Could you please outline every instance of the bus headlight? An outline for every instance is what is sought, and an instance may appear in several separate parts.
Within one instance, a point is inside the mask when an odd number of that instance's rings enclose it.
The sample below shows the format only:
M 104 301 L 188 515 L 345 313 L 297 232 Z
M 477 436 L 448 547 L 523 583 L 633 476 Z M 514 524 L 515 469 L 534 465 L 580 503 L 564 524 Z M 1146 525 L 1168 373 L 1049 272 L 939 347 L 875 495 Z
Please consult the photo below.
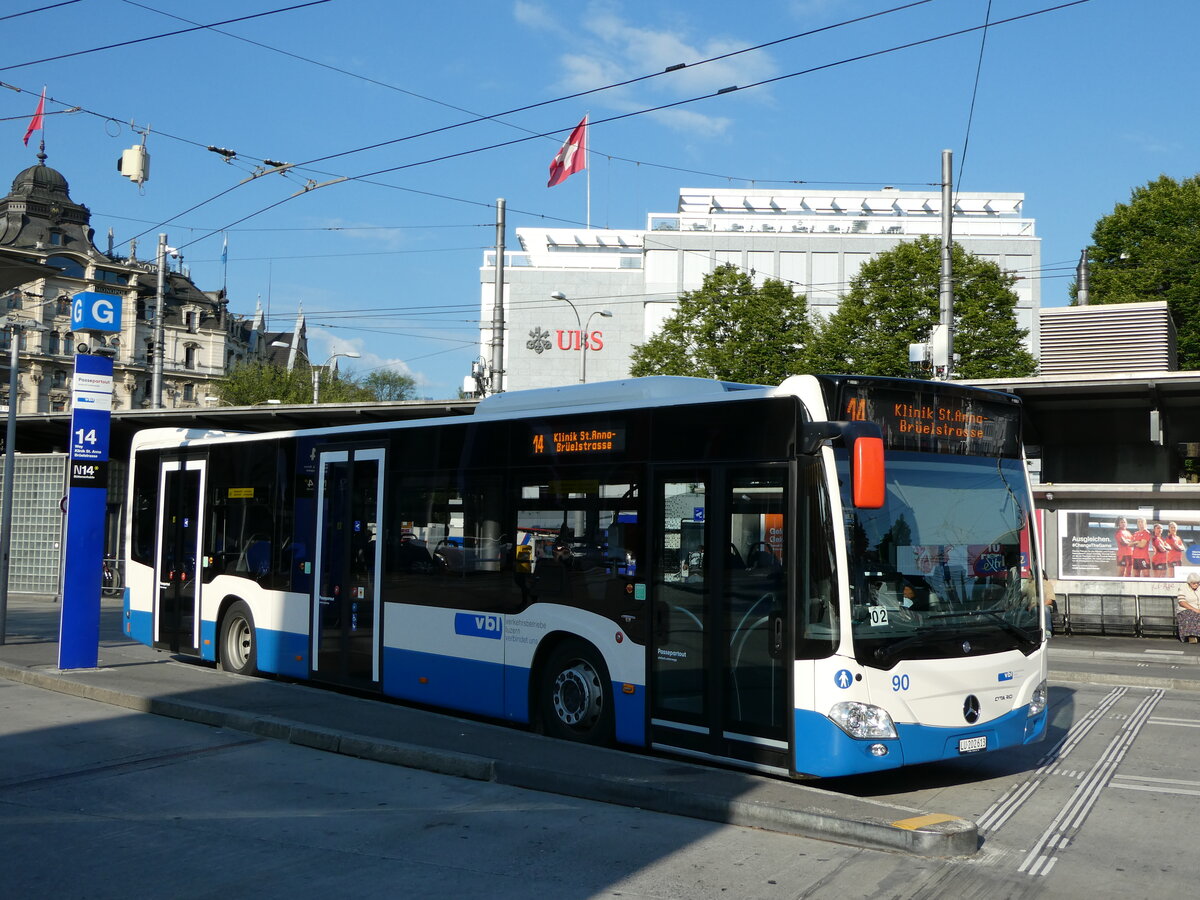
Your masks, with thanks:
M 1047 686 L 1046 681 L 1042 681 L 1034 690 L 1028 709 L 1028 716 L 1031 717 L 1038 715 L 1045 709 L 1047 700 Z
M 865 739 L 896 738 L 897 734 L 893 721 L 888 712 L 881 708 L 873 705 L 856 701 L 847 701 L 834 704 L 828 717 L 852 738 Z

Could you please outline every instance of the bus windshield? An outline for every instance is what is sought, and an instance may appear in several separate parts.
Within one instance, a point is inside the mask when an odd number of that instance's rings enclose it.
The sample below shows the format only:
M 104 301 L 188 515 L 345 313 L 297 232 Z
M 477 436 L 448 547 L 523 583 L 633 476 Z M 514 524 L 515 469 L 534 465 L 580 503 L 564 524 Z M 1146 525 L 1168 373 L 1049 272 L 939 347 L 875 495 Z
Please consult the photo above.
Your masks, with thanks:
M 882 509 L 855 509 L 849 501 L 848 461 L 840 451 L 838 463 L 845 505 L 850 569 L 850 600 L 855 657 L 864 665 L 887 669 L 900 660 L 978 655 L 1016 649 L 1028 655 L 1041 644 L 1041 619 L 1029 522 L 1030 510 L 1021 459 L 965 457 L 894 451 L 887 455 L 887 496 Z

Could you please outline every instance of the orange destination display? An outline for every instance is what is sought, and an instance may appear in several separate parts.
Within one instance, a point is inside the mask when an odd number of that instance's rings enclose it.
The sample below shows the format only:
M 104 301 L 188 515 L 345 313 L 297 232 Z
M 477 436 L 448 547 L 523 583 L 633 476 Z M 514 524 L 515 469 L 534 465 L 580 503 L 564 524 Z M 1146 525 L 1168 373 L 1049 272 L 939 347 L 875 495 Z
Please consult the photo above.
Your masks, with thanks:
M 534 456 L 586 456 L 625 451 L 625 428 L 606 425 L 584 425 L 577 428 L 545 427 L 535 426 L 532 431 L 530 448 Z
M 871 421 L 881 428 L 887 449 L 943 453 L 1009 457 L 1019 457 L 1021 452 L 1019 439 L 1021 407 L 1016 397 L 995 392 L 993 398 L 981 398 L 977 389 L 968 393 L 949 384 L 933 382 L 914 391 L 910 382 L 895 387 L 877 381 L 858 383 L 848 380 L 840 384 L 840 398 L 836 407 L 848 421 Z

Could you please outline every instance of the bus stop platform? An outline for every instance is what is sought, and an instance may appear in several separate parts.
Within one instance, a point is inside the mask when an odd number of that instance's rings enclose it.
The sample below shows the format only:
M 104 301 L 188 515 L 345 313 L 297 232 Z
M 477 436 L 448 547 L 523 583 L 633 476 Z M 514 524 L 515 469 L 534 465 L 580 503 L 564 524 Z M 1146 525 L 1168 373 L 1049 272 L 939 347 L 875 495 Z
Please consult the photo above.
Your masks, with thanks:
M 120 633 L 120 601 L 103 600 L 98 668 L 59 670 L 57 640 L 59 608 L 52 598 L 23 596 L 9 598 L 7 642 L 0 646 L 0 675 L 8 680 L 102 702 L 139 712 L 161 715 L 327 751 L 444 774 L 718 822 L 925 856 L 965 856 L 975 853 L 980 843 L 976 823 L 948 812 L 913 809 L 770 777 L 637 752 L 585 746 L 538 735 L 526 730 L 284 680 L 235 676 L 204 663 L 178 657 L 126 640 Z M 1085 661 L 1115 650 L 1113 639 L 1054 638 L 1050 665 L 1062 653 Z M 1168 657 L 1200 684 L 1200 647 L 1175 642 L 1127 640 L 1129 653 L 1140 654 L 1148 642 L 1182 653 Z

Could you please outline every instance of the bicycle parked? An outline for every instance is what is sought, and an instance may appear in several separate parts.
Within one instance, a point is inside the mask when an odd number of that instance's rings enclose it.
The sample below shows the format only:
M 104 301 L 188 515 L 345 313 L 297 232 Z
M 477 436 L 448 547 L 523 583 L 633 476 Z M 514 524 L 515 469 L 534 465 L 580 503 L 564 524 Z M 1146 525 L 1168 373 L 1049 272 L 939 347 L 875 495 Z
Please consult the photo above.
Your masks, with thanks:
M 102 565 L 102 594 L 109 596 L 121 596 L 123 588 L 123 580 L 117 559 L 105 558 Z

